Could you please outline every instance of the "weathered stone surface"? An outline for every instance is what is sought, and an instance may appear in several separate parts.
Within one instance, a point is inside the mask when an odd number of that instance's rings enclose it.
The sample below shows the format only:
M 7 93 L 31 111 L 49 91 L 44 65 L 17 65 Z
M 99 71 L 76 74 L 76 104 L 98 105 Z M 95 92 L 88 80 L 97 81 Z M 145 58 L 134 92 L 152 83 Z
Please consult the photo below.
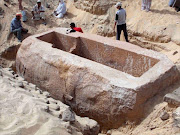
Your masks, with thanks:
M 171 93 L 166 94 L 164 98 L 164 101 L 168 102 L 170 104 L 177 105 L 175 106 L 180 106 L 180 88 L 177 89 Z
M 81 130 L 83 133 L 83 135 L 92 135 L 90 134 L 95 135 L 99 133 L 99 131 L 100 128 L 97 122 L 95 121 L 90 120 L 88 117 L 83 117 L 83 118 L 76 115 L 75 117 L 76 121 L 75 123 L 80 130 L 81 128 Z
M 173 83 L 178 80 L 179 75 L 178 71 L 171 61 L 166 58 L 168 57 L 153 51 L 147 50 L 131 44 L 114 40 L 96 35 L 76 33 L 66 34 L 66 29 L 58 28 L 47 32 L 29 37 L 25 40 L 23 42 L 17 54 L 16 63 L 17 72 L 27 80 L 35 84 L 39 87 L 51 93 L 51 96 L 64 102 L 72 107 L 74 111 L 83 116 L 87 116 L 96 120 L 105 128 L 111 127 L 118 127 L 125 119 L 137 119 L 142 117 L 144 104 L 147 100 L 160 91 L 164 89 Z M 53 45 L 56 48 L 52 48 Z
M 69 109 L 67 109 L 63 112 L 62 116 L 62 120 L 66 122 L 70 121 L 68 122 L 74 122 L 75 120 L 75 116 L 73 112 Z

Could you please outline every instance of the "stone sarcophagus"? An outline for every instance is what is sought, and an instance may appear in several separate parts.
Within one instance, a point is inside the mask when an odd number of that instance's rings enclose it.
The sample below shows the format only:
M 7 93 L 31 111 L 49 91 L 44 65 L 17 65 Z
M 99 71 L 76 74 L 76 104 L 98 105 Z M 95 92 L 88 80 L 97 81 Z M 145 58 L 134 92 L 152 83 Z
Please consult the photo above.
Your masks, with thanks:
M 144 106 L 147 100 L 176 81 L 178 80 L 179 74 L 176 68 L 170 60 L 165 56 L 159 53 L 136 46 L 129 43 L 117 41 L 112 39 L 91 34 L 75 33 L 66 34 L 66 28 L 57 28 L 44 33 L 31 36 L 24 40 L 17 54 L 16 61 L 16 71 L 28 81 L 35 84 L 42 89 L 49 91 L 54 98 L 62 101 L 71 106 L 75 112 L 82 116 L 87 116 L 98 121 L 103 128 L 118 127 L 123 122 L 128 119 L 135 120 L 143 116 Z

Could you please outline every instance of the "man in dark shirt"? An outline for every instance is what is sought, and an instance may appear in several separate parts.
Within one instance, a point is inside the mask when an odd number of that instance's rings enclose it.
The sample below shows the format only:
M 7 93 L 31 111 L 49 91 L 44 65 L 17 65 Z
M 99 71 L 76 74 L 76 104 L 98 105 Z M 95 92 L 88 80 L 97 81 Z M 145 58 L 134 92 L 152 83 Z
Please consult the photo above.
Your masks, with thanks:
M 27 33 L 28 31 L 28 30 L 22 27 L 21 23 L 21 19 L 22 15 L 19 13 L 17 13 L 15 18 L 12 19 L 11 24 L 11 32 L 13 32 L 17 37 L 19 42 L 22 42 L 22 33 Z
M 73 32 L 77 31 L 83 33 L 82 29 L 80 27 L 76 27 L 75 24 L 76 23 L 71 23 L 70 26 L 72 28 L 71 32 Z

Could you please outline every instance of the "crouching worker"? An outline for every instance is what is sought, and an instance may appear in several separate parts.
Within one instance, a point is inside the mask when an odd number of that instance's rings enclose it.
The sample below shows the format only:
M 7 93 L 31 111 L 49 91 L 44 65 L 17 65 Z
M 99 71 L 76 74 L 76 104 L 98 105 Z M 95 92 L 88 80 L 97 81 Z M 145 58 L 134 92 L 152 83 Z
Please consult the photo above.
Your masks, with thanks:
M 41 3 L 41 0 L 38 0 L 36 5 L 33 7 L 32 14 L 33 18 L 31 19 L 37 20 L 41 20 L 39 19 L 45 20 L 45 13 L 44 15 L 45 11 L 45 10 Z
M 13 18 L 13 20 L 11 22 L 11 32 L 13 32 L 17 37 L 19 42 L 22 42 L 22 33 L 26 33 L 25 34 L 29 31 L 28 30 L 22 27 L 21 22 L 21 17 L 22 17 L 21 13 L 17 13 L 15 18 Z
M 57 8 L 54 12 L 54 16 L 58 18 L 63 18 L 66 13 L 66 5 L 64 1 L 65 0 L 59 0 L 59 4 Z
M 76 32 L 77 31 L 83 33 L 82 29 L 80 27 L 76 27 L 75 24 L 76 23 L 71 23 L 70 26 L 72 30 L 70 31 L 72 32 Z

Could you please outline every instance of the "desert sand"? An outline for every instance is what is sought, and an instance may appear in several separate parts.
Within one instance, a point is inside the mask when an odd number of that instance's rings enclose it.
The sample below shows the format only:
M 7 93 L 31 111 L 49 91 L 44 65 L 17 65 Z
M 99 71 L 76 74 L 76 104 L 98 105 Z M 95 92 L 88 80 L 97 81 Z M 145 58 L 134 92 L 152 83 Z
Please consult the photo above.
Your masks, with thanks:
M 20 77 L 11 70 L 12 69 L 0 69 L 0 85 L 1 89 L 0 100 L 0 134 L 3 135 L 60 135 L 58 134 L 67 135 L 79 135 L 86 134 L 90 131 L 92 135 L 95 130 L 94 135 L 99 131 L 99 127 L 95 121 L 87 118 L 81 118 L 77 116 L 70 110 L 68 106 L 59 101 L 53 99 L 48 92 L 44 92 L 42 91 L 34 85 L 25 81 L 22 77 Z
M 56 111 L 58 105 L 64 110 L 69 107 L 62 103 L 51 98 L 52 102 L 50 100 L 50 110 L 54 110 L 51 113 L 47 112 L 47 98 L 48 94 L 39 94 L 42 92 L 36 90 L 35 86 L 33 84 L 29 84 L 20 77 L 15 77 L 12 73 L 8 71 L 10 69 L 1 69 L 2 76 L 0 76 L 0 135 L 78 135 L 85 134 L 83 129 L 97 127 L 97 123 L 89 118 L 81 118 L 76 115 L 74 116 L 82 123 L 73 125 L 69 122 L 65 122 L 58 118 L 60 111 Z M 152 7 L 150 12 L 141 11 L 141 0 L 122 0 L 123 6 L 127 11 L 127 24 L 130 42 L 141 47 L 154 50 L 164 54 L 179 67 L 180 65 L 180 12 L 176 12 L 173 8 L 168 7 L 168 0 L 152 0 Z M 46 0 L 50 6 L 50 9 L 46 9 L 47 25 L 42 24 L 42 22 L 35 22 L 31 20 L 31 11 L 32 7 L 36 2 L 36 0 L 24 0 L 23 3 L 24 9 L 27 13 L 28 21 L 21 24 L 29 30 L 29 34 L 25 35 L 24 38 L 31 35 L 43 32 L 55 27 L 64 27 L 69 28 L 70 22 L 75 22 L 77 26 L 82 28 L 84 32 L 96 34 L 109 37 L 110 38 L 115 39 L 115 33 L 113 30 L 114 19 L 116 10 L 114 6 L 118 0 L 66 0 L 68 11 L 63 19 L 59 19 L 55 18 L 51 15 L 53 11 L 57 6 L 57 1 L 51 0 Z M 167 103 L 163 102 L 163 98 L 166 93 L 174 90 L 179 87 L 180 82 L 177 82 L 177 84 L 166 90 L 153 98 L 147 103 L 147 114 L 145 118 L 142 118 L 141 122 L 137 125 L 132 122 L 126 122 L 121 128 L 114 130 L 109 130 L 108 133 L 115 135 L 178 135 L 180 132 L 179 128 L 174 125 L 174 121 L 172 114 L 177 107 L 168 105 Z M 10 67 L 15 69 L 14 65 L 15 61 L 16 53 L 20 45 L 14 35 L 10 33 L 10 22 L 17 12 L 19 12 L 18 7 L 18 0 L 9 0 L 9 2 L 5 2 L 2 0 L 0 2 L 0 65 L 4 67 Z M 163 111 L 167 111 L 170 116 L 168 120 L 164 121 L 160 120 L 160 116 Z M 101 131 L 100 135 L 108 131 Z M 120 39 L 124 40 L 123 35 Z M 44 0 L 43 3 L 45 5 Z

